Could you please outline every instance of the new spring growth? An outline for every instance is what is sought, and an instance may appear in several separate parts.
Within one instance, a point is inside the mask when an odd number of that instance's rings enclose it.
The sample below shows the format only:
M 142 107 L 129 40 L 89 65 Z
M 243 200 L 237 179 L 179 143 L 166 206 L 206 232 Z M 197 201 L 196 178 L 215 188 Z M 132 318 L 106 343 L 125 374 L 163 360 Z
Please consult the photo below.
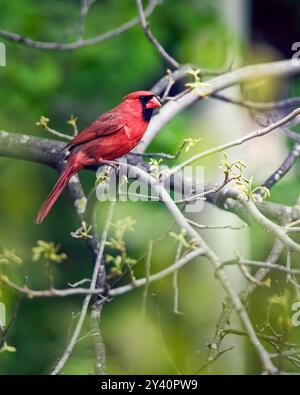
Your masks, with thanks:
M 17 255 L 16 254 L 15 250 L 9 250 L 5 248 L 3 248 L 3 252 L 0 255 L 0 265 L 4 265 L 15 264 L 21 265 L 23 262 L 22 258 L 21 258 Z
M 192 81 L 185 84 L 185 87 L 190 90 L 192 90 L 196 89 L 198 94 L 200 97 L 204 97 L 209 96 L 212 92 L 212 88 L 210 84 L 201 81 L 200 75 L 202 70 L 198 69 L 189 68 L 186 72 L 187 75 L 192 77 Z M 203 90 L 200 88 L 209 88 Z
M 76 230 L 77 231 L 71 232 L 71 236 L 74 238 L 79 239 L 88 239 L 93 237 L 91 233 L 92 229 L 92 225 L 88 225 L 84 220 L 81 224 L 81 227 Z
M 40 240 L 38 242 L 37 240 L 37 245 L 32 248 L 32 258 L 34 262 L 36 262 L 43 259 L 52 263 L 61 263 L 65 260 L 67 259 L 67 254 L 58 252 L 60 251 L 60 245 L 58 245 L 52 242 L 48 242 Z
M 199 246 L 199 241 L 197 240 L 188 240 L 186 236 L 187 236 L 187 233 L 185 229 L 182 229 L 180 233 L 178 234 L 174 232 L 169 232 L 169 235 L 176 240 L 184 247 L 188 250 L 194 250 L 198 248 Z
M 223 172 L 225 176 L 225 181 L 230 181 L 235 180 L 235 184 L 237 188 L 241 191 L 240 198 L 245 197 L 249 200 L 264 199 L 270 196 L 270 192 L 268 188 L 260 186 L 256 187 L 253 186 L 253 177 L 247 178 L 243 176 L 243 171 L 246 167 L 245 163 L 240 160 L 238 160 L 231 162 L 228 159 L 228 155 L 224 150 L 224 160 L 220 164 L 220 168 Z
M 128 269 L 130 277 L 132 282 L 134 282 L 135 278 L 132 267 L 137 261 L 129 257 L 127 251 L 126 243 L 124 239 L 125 233 L 129 231 L 133 232 L 136 221 L 130 217 L 126 217 L 126 218 L 119 220 L 115 223 L 111 223 L 111 227 L 115 228 L 114 229 L 114 234 L 106 243 L 106 245 L 112 248 L 116 253 L 116 255 L 106 254 L 106 262 L 111 264 L 111 275 L 121 275 L 126 268 Z

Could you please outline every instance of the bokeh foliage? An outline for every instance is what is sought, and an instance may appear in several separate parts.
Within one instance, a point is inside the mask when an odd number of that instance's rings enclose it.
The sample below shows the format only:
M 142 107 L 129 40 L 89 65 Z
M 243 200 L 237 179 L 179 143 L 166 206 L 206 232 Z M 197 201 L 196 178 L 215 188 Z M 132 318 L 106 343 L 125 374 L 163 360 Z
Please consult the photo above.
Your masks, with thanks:
M 66 122 L 71 114 L 79 116 L 79 129 L 116 104 L 130 91 L 149 88 L 164 74 L 167 67 L 144 37 L 138 26 L 120 36 L 99 45 L 68 52 L 45 52 L 7 42 L 7 67 L 0 69 L 0 129 L 12 132 L 45 136 L 46 132 L 35 125 L 42 114 L 50 118 L 52 127 L 72 133 Z M 206 362 L 207 344 L 211 339 L 224 295 L 206 261 L 189 264 L 180 273 L 180 308 L 186 315 L 174 315 L 172 283 L 170 278 L 151 286 L 146 314 L 143 318 L 141 307 L 142 291 L 138 290 L 107 303 L 102 318 L 102 327 L 108 355 L 107 365 L 110 373 L 195 373 Z M 71 207 L 68 193 L 64 193 L 45 223 L 38 227 L 33 224 L 34 214 L 57 177 L 53 170 L 37 164 L 0 158 L 0 248 L 14 249 L 23 260 L 23 266 L 4 268 L 14 281 L 22 283 L 26 274 L 31 288 L 41 289 L 47 286 L 43 265 L 32 261 L 32 248 L 39 239 L 61 244 L 69 259 L 54 268 L 56 287 L 62 287 L 91 275 L 91 262 L 83 241 L 74 239 L 70 235 L 79 225 Z M 202 67 L 216 68 L 224 66 L 233 41 L 250 57 L 250 48 L 224 22 L 216 5 L 206 1 L 164 0 L 151 17 L 151 28 L 172 54 L 182 62 L 193 62 Z M 79 297 L 61 299 L 22 300 L 20 310 L 9 340 L 17 352 L 0 354 L 0 373 L 46 374 L 67 343 L 72 316 L 80 310 L 81 301 Z M 48 41 L 60 40 L 65 29 L 78 17 L 79 1 L 0 0 L 0 28 Z M 129 256 L 137 260 L 134 269 L 137 276 L 145 272 L 145 254 L 149 239 L 158 239 L 167 232 L 172 218 L 159 203 L 129 203 L 118 203 L 114 219 L 130 217 L 136 221 L 133 232 L 126 233 L 126 245 Z M 200 148 L 218 143 L 218 137 L 211 133 L 213 125 L 201 125 L 194 113 L 201 111 L 200 106 L 182 114 L 169 124 L 151 146 L 150 151 L 174 152 L 185 137 L 206 136 Z M 136 15 L 134 1 L 116 0 L 100 0 L 94 4 L 87 21 L 86 36 L 92 36 L 116 26 Z M 90 373 L 93 368 L 93 355 L 90 337 L 86 337 L 80 341 L 66 369 L 66 373 Z M 250 352 L 244 339 L 238 339 L 228 358 L 225 354 L 216 365 L 213 373 L 245 373 L 242 354 Z M 152 271 L 156 271 L 170 263 L 175 258 L 176 240 L 168 235 L 161 241 L 155 242 Z M 299 179 L 294 175 L 275 188 L 271 195 L 273 200 L 293 204 L 298 193 Z M 251 235 L 252 259 L 263 259 L 271 244 L 270 237 L 255 228 Z M 7 306 L 8 316 L 12 313 L 17 296 L 3 287 L 1 297 Z M 87 190 L 91 188 L 95 180 L 94 174 L 83 170 L 81 178 Z M 256 303 L 251 316 L 259 323 L 265 318 L 265 310 Z M 98 222 L 101 230 L 108 204 L 100 203 L 98 211 Z M 247 372 L 256 372 L 259 366 L 255 358 L 247 361 Z M 213 167 L 212 174 L 218 171 L 218 161 L 214 158 L 204 162 Z M 267 289 L 257 291 L 257 299 L 266 299 Z M 299 88 L 298 84 L 289 88 L 295 95 Z M 274 279 L 280 293 L 280 279 Z

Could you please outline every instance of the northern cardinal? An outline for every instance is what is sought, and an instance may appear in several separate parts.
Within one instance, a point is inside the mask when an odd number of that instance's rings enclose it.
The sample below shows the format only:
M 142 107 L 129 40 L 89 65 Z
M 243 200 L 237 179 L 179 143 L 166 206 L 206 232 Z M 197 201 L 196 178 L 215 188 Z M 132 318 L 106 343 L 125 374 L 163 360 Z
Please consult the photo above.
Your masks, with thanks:
M 110 111 L 102 115 L 95 121 L 73 138 L 64 148 L 70 151 L 67 157 L 67 163 L 57 182 L 45 201 L 35 219 L 35 224 L 40 224 L 48 214 L 65 187 L 72 176 L 86 166 L 100 164 L 106 161 L 112 161 L 130 152 L 141 140 L 146 131 L 154 109 L 160 107 L 161 105 L 157 97 L 150 91 L 138 91 L 127 95 L 119 105 Z

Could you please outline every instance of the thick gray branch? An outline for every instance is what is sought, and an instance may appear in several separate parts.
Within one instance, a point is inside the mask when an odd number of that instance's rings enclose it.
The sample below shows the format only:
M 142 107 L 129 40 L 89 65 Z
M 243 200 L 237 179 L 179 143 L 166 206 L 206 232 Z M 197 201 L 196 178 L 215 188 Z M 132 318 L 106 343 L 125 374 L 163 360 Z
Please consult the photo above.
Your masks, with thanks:
M 284 77 L 299 74 L 300 72 L 300 61 L 298 65 L 293 64 L 292 60 L 285 60 L 276 62 L 254 65 L 244 67 L 213 78 L 206 81 L 210 86 L 208 87 L 200 87 L 189 92 L 175 101 L 170 101 L 164 105 L 156 116 L 154 116 L 142 142 L 139 147 L 139 151 L 145 150 L 161 129 L 168 123 L 179 113 L 202 98 L 224 89 L 230 86 L 254 79 L 277 77 L 277 76 Z
M 59 167 L 65 154 L 59 152 L 65 144 L 65 143 L 50 139 L 21 134 L 9 133 L 5 131 L 0 131 L 0 156 L 36 162 L 50 166 L 59 170 Z M 206 200 L 210 203 L 215 205 L 221 209 L 235 213 L 237 215 L 247 222 L 251 219 L 247 216 L 247 212 L 237 200 L 236 191 L 226 188 L 216 193 L 206 194 Z M 270 202 L 258 202 L 257 206 L 262 213 L 278 221 L 284 216 L 289 215 L 294 221 L 300 218 L 300 210 L 297 206 L 293 207 Z M 182 180 L 177 177 L 171 177 L 170 187 L 176 191 L 182 192 L 182 183 L 184 182 L 185 186 L 185 191 L 188 196 L 192 195 L 197 189 L 194 184 L 190 179 L 186 179 Z M 73 202 L 84 197 L 80 183 L 71 182 L 69 186 Z M 128 163 L 132 165 L 138 165 L 148 171 L 149 165 L 137 156 L 128 155 Z M 209 185 L 204 189 L 211 190 Z

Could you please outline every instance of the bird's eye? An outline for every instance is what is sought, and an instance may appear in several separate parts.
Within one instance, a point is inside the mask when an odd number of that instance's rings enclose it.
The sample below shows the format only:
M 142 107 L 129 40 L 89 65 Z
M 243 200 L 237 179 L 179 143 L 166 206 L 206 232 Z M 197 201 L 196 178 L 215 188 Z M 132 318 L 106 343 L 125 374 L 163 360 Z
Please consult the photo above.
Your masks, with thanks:
M 139 97 L 139 98 L 141 102 L 145 104 L 152 99 L 153 96 L 150 95 L 144 96 L 145 95 Z

